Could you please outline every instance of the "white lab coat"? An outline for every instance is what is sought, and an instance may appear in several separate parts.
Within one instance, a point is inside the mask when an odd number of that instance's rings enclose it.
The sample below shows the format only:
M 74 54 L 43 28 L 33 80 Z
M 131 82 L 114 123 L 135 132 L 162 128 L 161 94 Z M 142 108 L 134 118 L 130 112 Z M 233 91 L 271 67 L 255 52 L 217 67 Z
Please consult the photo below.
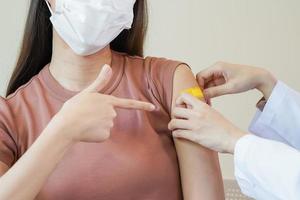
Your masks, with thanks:
M 262 112 L 258 111 L 250 127 L 250 131 L 256 135 L 249 135 L 242 138 L 237 142 L 234 158 L 235 166 L 235 175 L 239 185 L 243 193 L 255 199 L 262 200 L 300 200 L 300 111 L 300 94 L 290 88 L 283 83 L 279 81 L 273 91 Z

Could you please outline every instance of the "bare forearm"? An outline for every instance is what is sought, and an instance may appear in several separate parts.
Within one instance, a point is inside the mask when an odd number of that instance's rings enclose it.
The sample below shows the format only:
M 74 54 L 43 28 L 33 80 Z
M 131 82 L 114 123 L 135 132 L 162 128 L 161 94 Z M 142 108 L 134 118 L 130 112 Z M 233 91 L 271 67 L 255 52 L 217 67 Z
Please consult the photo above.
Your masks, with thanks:
M 17 162 L 14 166 L 5 173 L 0 179 L 0 199 L 21 200 L 30 200 L 34 199 L 41 189 L 45 182 L 49 176 L 53 171 L 71 145 L 73 144 L 69 141 L 61 137 L 59 133 L 60 129 L 54 128 L 46 128 L 44 131 L 35 142 L 27 151 Z
M 194 143 L 182 140 L 175 139 L 175 143 L 180 164 L 181 177 L 184 199 L 189 200 L 223 200 L 224 196 L 222 180 L 217 154 L 205 148 Z

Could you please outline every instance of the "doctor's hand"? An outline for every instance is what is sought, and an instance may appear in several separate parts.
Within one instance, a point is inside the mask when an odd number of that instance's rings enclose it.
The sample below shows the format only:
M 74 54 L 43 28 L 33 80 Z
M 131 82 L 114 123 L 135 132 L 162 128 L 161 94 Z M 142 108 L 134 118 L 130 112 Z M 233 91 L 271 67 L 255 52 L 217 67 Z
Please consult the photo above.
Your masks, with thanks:
M 152 111 L 156 108 L 153 104 L 130 99 L 125 99 L 99 93 L 98 91 L 105 87 L 112 75 L 112 69 L 107 65 L 105 65 L 95 81 L 88 87 L 65 103 L 60 111 L 56 114 L 47 127 L 53 129 L 61 135 L 69 141 L 80 142 L 101 142 L 106 140 L 110 135 L 110 131 L 114 124 L 114 119 L 117 115 L 116 108 L 129 109 L 136 109 L 148 111 Z
M 177 99 L 176 104 L 177 107 L 174 109 L 172 114 L 175 118 L 169 124 L 169 129 L 173 131 L 173 136 L 176 138 L 180 138 L 192 141 L 201 145 L 208 148 L 221 153 L 229 153 L 233 154 L 235 147 L 237 141 L 242 137 L 247 134 L 235 126 L 225 118 L 218 112 L 206 104 L 194 97 L 188 94 L 183 94 Z M 185 104 L 188 108 L 183 108 L 179 106 Z
M 268 99 L 270 96 L 274 87 L 275 87 L 277 81 L 275 77 L 271 73 L 264 69 L 250 66 L 243 65 L 233 64 L 222 62 L 218 62 L 211 67 L 202 71 L 197 74 L 197 79 L 199 84 L 204 90 L 205 95 L 209 99 L 223 95 L 229 94 L 240 93 L 248 91 L 248 90 L 257 89 L 263 93 L 265 99 Z

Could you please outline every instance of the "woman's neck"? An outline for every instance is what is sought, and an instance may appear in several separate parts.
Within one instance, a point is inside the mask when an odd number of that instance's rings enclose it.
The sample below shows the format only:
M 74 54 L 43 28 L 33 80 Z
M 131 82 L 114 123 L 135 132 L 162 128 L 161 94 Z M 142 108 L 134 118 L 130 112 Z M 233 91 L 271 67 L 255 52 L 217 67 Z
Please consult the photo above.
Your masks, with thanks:
M 76 55 L 54 31 L 53 46 L 53 52 L 52 59 L 50 65 L 50 71 L 54 78 L 65 88 L 72 91 L 81 91 L 92 83 L 96 78 L 105 63 L 111 65 L 112 59 L 112 54 L 109 46 L 100 51 L 95 54 L 85 57 Z

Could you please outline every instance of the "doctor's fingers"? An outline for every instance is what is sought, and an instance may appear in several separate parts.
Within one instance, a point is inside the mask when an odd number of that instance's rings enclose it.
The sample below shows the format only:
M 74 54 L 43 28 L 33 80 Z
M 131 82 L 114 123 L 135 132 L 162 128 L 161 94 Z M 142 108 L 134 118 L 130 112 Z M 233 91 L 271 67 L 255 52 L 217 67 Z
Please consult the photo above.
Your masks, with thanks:
M 186 130 L 176 130 L 175 132 L 174 130 L 172 134 L 174 138 L 186 139 L 187 140 L 197 143 L 199 143 L 201 136 L 198 134 L 194 132 Z
M 213 65 L 199 72 L 196 77 L 197 77 L 197 79 L 200 83 L 204 80 L 206 82 L 207 82 L 215 78 L 216 77 L 220 77 L 224 75 L 225 71 L 224 67 L 222 67 L 226 64 L 223 62 L 218 62 Z
M 179 119 L 172 119 L 168 125 L 168 129 L 172 131 L 178 129 L 188 130 L 192 130 L 196 128 L 195 127 L 196 122 L 191 121 L 193 120 Z
M 226 84 L 226 81 L 224 77 L 216 77 L 216 78 L 206 82 L 205 83 L 204 89 L 206 89 L 217 86 Z
M 208 99 L 209 99 L 225 95 L 230 94 L 236 93 L 235 92 L 235 84 L 233 82 L 229 82 L 221 85 L 213 86 L 215 85 L 211 83 L 204 91 L 205 94 Z
M 185 104 L 192 107 L 193 109 L 198 108 L 197 110 L 201 109 L 201 107 L 204 107 L 209 106 L 207 104 L 195 97 L 189 94 L 183 93 L 185 94 L 183 94 L 176 99 L 176 106 L 179 106 Z
M 202 118 L 202 113 L 195 110 L 189 109 L 187 108 L 175 107 L 172 112 L 172 116 L 176 118 L 185 119 L 195 119 Z
M 203 89 L 205 88 L 205 79 L 199 76 L 199 77 L 196 78 L 199 86 Z

